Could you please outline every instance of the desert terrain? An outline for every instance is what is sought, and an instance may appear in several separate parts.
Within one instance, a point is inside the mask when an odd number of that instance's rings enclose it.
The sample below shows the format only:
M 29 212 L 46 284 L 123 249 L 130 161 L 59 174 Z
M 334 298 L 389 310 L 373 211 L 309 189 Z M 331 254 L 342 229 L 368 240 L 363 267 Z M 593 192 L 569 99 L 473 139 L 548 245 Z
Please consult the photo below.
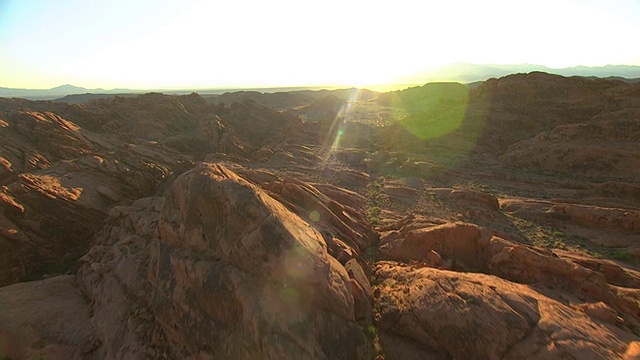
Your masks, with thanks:
M 0 98 L 0 359 L 640 359 L 640 82 L 531 73 L 491 79 L 469 86 L 456 83 L 437 83 L 386 93 L 355 89 L 272 93 L 242 92 L 213 95 L 165 95 L 158 93 L 97 99 L 77 104 Z

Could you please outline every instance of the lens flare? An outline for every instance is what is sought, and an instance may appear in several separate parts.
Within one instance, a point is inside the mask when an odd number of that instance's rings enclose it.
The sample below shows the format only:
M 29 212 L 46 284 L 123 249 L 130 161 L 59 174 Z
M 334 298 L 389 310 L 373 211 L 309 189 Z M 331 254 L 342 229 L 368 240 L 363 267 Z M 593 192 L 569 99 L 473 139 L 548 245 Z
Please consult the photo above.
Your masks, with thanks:
M 297 247 L 288 251 L 284 258 L 285 272 L 286 270 L 287 274 L 293 278 L 299 279 L 306 278 L 312 273 L 313 267 L 313 259 L 306 249 L 301 247 Z
M 314 210 L 310 212 L 309 215 L 310 220 L 314 222 L 318 222 L 320 219 L 320 215 L 318 211 Z
M 280 297 L 284 302 L 297 304 L 298 303 L 300 299 L 300 295 L 299 291 L 294 288 L 290 286 L 285 285 L 280 289 L 279 293 Z
M 407 89 L 401 92 L 391 93 L 390 105 L 402 114 L 398 117 L 401 125 L 408 131 L 419 139 L 426 140 L 439 138 L 450 133 L 459 128 L 465 115 L 467 109 L 469 88 L 459 83 L 430 83 L 423 86 Z
M 335 154 L 340 147 L 341 142 L 345 134 L 346 128 L 346 123 L 350 121 L 353 103 L 357 101 L 359 96 L 359 89 L 351 89 L 348 95 L 347 102 L 340 110 L 336 116 L 329 130 L 325 144 L 331 144 L 327 153 L 323 161 L 323 167 L 329 167 Z

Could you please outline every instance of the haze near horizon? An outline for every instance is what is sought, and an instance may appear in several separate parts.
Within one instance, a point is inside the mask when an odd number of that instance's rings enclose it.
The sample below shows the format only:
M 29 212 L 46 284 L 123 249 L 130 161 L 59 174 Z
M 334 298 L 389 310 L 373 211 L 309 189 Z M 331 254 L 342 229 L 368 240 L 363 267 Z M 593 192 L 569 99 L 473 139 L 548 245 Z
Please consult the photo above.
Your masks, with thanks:
M 640 65 L 640 50 L 630 43 L 631 35 L 640 33 L 640 3 L 636 1 L 538 1 L 534 2 L 484 1 L 421 2 L 395 1 L 392 6 L 364 1 L 339 2 L 253 1 L 133 1 L 89 2 L 77 0 L 0 0 L 0 87 L 51 88 L 66 83 L 89 88 L 167 89 L 314 86 L 363 86 L 375 84 L 407 83 L 425 71 L 454 62 L 485 64 L 539 64 L 554 68 L 577 66 L 602 66 L 610 64 Z

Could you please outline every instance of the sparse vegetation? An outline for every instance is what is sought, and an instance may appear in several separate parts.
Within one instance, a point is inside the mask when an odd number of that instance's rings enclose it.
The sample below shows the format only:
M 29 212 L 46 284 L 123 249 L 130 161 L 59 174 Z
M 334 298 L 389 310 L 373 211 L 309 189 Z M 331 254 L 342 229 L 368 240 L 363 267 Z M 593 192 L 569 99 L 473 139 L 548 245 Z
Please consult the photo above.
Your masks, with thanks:
M 609 252 L 609 255 L 612 259 L 626 262 L 630 261 L 634 258 L 633 256 L 628 250 L 624 249 L 614 249 Z
M 473 296 L 462 296 L 462 297 L 465 302 L 465 303 L 470 305 L 473 304 L 477 304 L 479 302 L 477 298 Z
M 370 325 L 365 328 L 365 334 L 371 339 L 375 339 L 373 338 L 377 337 L 377 330 L 375 326 L 374 325 Z
M 380 343 L 379 337 L 377 329 L 375 325 L 372 324 L 365 327 L 364 332 L 365 336 L 371 340 L 373 344 L 373 348 L 376 358 L 382 358 L 383 351 L 382 346 Z
M 380 216 L 381 210 L 380 206 L 382 202 L 382 197 L 384 196 L 381 191 L 383 186 L 382 180 L 378 180 L 368 184 L 366 192 L 367 196 L 366 209 L 365 209 L 368 219 L 373 226 L 380 225 Z
M 380 253 L 380 249 L 376 246 L 370 246 L 364 250 L 361 256 L 364 261 L 370 264 L 372 264 L 376 261 L 380 260 L 381 256 Z M 374 279 L 375 275 L 372 275 L 371 278 Z M 376 285 L 373 282 L 372 283 L 372 285 Z
M 531 221 L 517 217 L 512 215 L 506 214 L 521 234 L 526 239 L 528 244 L 531 245 L 544 248 L 568 250 L 577 252 L 597 258 L 609 258 L 622 261 L 630 261 L 633 257 L 626 250 L 622 249 L 611 250 L 601 245 L 592 242 L 587 239 L 577 236 L 568 236 L 562 231 L 548 226 L 537 224 Z

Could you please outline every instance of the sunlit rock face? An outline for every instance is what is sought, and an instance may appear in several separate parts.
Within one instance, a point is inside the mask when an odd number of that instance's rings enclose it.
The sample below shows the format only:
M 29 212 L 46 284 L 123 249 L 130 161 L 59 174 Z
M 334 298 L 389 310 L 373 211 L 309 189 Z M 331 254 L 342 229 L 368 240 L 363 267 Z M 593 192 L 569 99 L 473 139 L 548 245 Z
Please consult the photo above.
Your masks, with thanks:
M 143 142 L 133 144 L 119 137 L 94 132 L 83 128 L 75 122 L 51 111 L 21 110 L 12 109 L 1 114 L 4 119 L 0 125 L 0 151 L 3 155 L 0 176 L 0 241 L 0 285 L 39 277 L 43 274 L 65 272 L 71 270 L 79 257 L 88 249 L 92 236 L 102 225 L 108 211 L 112 207 L 155 192 L 159 182 L 167 176 L 180 157 L 177 152 L 155 143 Z M 60 104 L 46 104 L 54 110 Z
M 634 359 L 637 357 L 624 357 L 626 353 L 638 354 L 633 348 L 638 337 L 624 330 L 616 322 L 616 311 L 604 302 L 595 302 L 577 306 L 571 304 L 576 298 L 560 290 L 523 285 L 485 274 L 439 270 L 428 267 L 416 267 L 390 262 L 378 262 L 374 269 L 375 276 L 385 279 L 385 283 L 376 288 L 379 298 L 377 303 L 380 319 L 378 326 L 381 341 L 389 359 L 564 359 L 575 358 L 603 359 L 624 358 Z
M 517 244 L 493 234 L 491 230 L 467 223 L 450 223 L 425 227 L 409 222 L 396 232 L 382 239 L 381 253 L 400 262 L 382 261 L 373 264 L 373 274 L 377 284 L 373 289 L 377 297 L 376 310 L 381 343 L 390 358 L 464 358 L 487 359 L 558 358 L 618 358 L 631 349 L 630 342 L 637 341 L 638 312 L 637 299 L 638 274 L 602 260 L 585 261 L 575 257 L 561 257 L 552 252 Z
M 497 79 L 490 79 L 470 91 L 469 108 L 465 122 L 483 124 L 478 144 L 481 150 L 502 153 L 510 146 L 522 140 L 529 139 L 545 131 L 550 131 L 561 125 L 584 123 L 595 119 L 599 116 L 625 109 L 640 107 L 640 85 L 613 80 L 576 77 L 567 77 L 539 72 L 533 72 L 528 74 L 516 74 Z
M 0 285 L 38 278 L 44 274 L 66 273 L 76 268 L 77 260 L 90 246 L 93 235 L 101 228 L 109 210 L 114 206 L 128 204 L 138 198 L 155 194 L 161 184 L 175 173 L 180 173 L 193 166 L 193 158 L 203 157 L 206 152 L 219 151 L 231 154 L 244 154 L 241 143 L 232 131 L 198 95 L 173 97 L 160 94 L 148 94 L 130 98 L 101 99 L 90 104 L 70 105 L 52 102 L 34 102 L 18 99 L 0 99 Z
M 220 165 L 202 164 L 177 179 L 168 193 L 159 220 L 159 239 L 151 249 L 149 280 L 153 288 L 149 301 L 158 322 L 179 354 L 186 356 L 204 352 L 216 358 L 367 358 L 370 346 L 361 326 L 357 324 L 350 278 L 344 267 L 327 253 L 327 247 L 321 235 L 309 225 L 261 190 Z
M 586 176 L 600 176 L 604 174 L 611 178 L 635 180 L 640 176 L 640 155 L 637 150 L 637 144 L 640 140 L 640 110 L 635 109 L 612 112 L 597 116 L 584 123 L 560 125 L 549 131 L 543 132 L 532 138 L 518 142 L 510 146 L 500 160 L 507 165 L 517 166 L 559 172 L 564 172 Z

